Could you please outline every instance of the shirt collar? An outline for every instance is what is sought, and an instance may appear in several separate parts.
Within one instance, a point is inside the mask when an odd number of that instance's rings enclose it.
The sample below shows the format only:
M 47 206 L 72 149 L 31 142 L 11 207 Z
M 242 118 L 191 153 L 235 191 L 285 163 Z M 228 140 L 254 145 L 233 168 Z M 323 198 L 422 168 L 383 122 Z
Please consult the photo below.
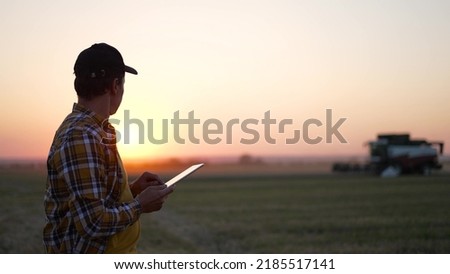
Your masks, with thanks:
M 116 132 L 114 127 L 109 123 L 108 119 L 104 119 L 99 115 L 93 111 L 78 103 L 74 103 L 73 108 L 73 112 L 79 112 L 89 117 L 101 128 L 104 135 L 102 135 L 102 142 L 107 145 L 114 145 L 115 147 L 116 141 Z
M 82 105 L 78 103 L 75 103 L 74 102 L 72 111 L 75 112 L 80 112 L 88 116 L 94 120 L 96 124 L 97 124 L 101 127 L 103 127 L 107 124 L 109 124 L 110 123 L 106 120 L 108 119 L 104 119 L 98 114 Z

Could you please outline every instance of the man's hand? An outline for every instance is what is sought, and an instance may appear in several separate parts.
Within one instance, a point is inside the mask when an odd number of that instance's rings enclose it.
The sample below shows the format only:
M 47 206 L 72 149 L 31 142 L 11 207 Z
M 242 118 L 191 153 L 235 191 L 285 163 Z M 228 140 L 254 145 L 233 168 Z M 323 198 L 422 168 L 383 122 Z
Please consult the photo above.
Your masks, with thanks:
M 142 207 L 142 212 L 147 213 L 160 210 L 164 202 L 167 198 L 170 193 L 174 191 L 174 186 L 167 187 L 164 183 L 163 185 L 150 185 L 145 189 L 137 196 L 137 200 L 138 200 Z
M 144 172 L 142 175 L 131 184 L 130 185 L 130 189 L 133 195 L 133 197 L 135 197 L 139 194 L 145 189 L 150 186 L 164 185 L 164 183 L 158 175 L 147 172 Z

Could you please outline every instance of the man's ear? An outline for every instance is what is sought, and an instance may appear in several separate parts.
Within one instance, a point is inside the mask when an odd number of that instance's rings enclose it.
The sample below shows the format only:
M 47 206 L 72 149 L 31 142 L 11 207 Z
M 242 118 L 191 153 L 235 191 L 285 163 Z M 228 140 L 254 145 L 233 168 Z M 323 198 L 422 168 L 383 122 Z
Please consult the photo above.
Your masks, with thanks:
M 117 94 L 119 91 L 121 87 L 120 88 L 121 82 L 122 81 L 118 78 L 114 78 L 112 82 L 112 89 L 111 89 L 113 94 Z

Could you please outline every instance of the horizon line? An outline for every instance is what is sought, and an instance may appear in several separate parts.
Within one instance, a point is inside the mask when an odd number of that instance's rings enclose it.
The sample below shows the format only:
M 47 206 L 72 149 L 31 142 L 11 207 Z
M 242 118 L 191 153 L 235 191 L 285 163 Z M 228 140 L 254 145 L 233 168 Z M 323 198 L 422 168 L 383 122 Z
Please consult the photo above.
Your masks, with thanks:
M 198 161 L 206 161 L 219 163 L 224 162 L 235 162 L 244 156 L 248 156 L 255 160 L 283 161 L 308 160 L 337 160 L 340 158 L 345 159 L 358 158 L 358 159 L 371 157 L 370 155 L 364 154 L 340 154 L 318 155 L 259 155 L 248 153 L 242 153 L 234 155 L 222 155 L 208 156 L 204 155 L 194 156 L 173 156 L 150 158 L 140 157 L 132 158 L 122 157 L 124 162 L 132 163 L 135 162 L 156 162 L 179 161 L 183 162 Z M 44 157 L 6 157 L 0 156 L 0 163 L 29 162 L 46 162 L 48 158 Z M 441 158 L 450 158 L 450 154 L 443 154 L 438 156 Z

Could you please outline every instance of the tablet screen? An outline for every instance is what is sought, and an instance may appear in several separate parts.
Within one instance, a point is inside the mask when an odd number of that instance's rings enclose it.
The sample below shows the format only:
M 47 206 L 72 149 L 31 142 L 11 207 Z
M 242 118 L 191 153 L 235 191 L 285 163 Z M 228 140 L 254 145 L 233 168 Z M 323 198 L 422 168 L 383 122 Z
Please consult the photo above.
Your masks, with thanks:
M 199 164 L 193 165 L 188 168 L 174 177 L 166 183 L 167 186 L 171 186 L 192 173 L 204 165 L 205 164 L 201 163 Z

